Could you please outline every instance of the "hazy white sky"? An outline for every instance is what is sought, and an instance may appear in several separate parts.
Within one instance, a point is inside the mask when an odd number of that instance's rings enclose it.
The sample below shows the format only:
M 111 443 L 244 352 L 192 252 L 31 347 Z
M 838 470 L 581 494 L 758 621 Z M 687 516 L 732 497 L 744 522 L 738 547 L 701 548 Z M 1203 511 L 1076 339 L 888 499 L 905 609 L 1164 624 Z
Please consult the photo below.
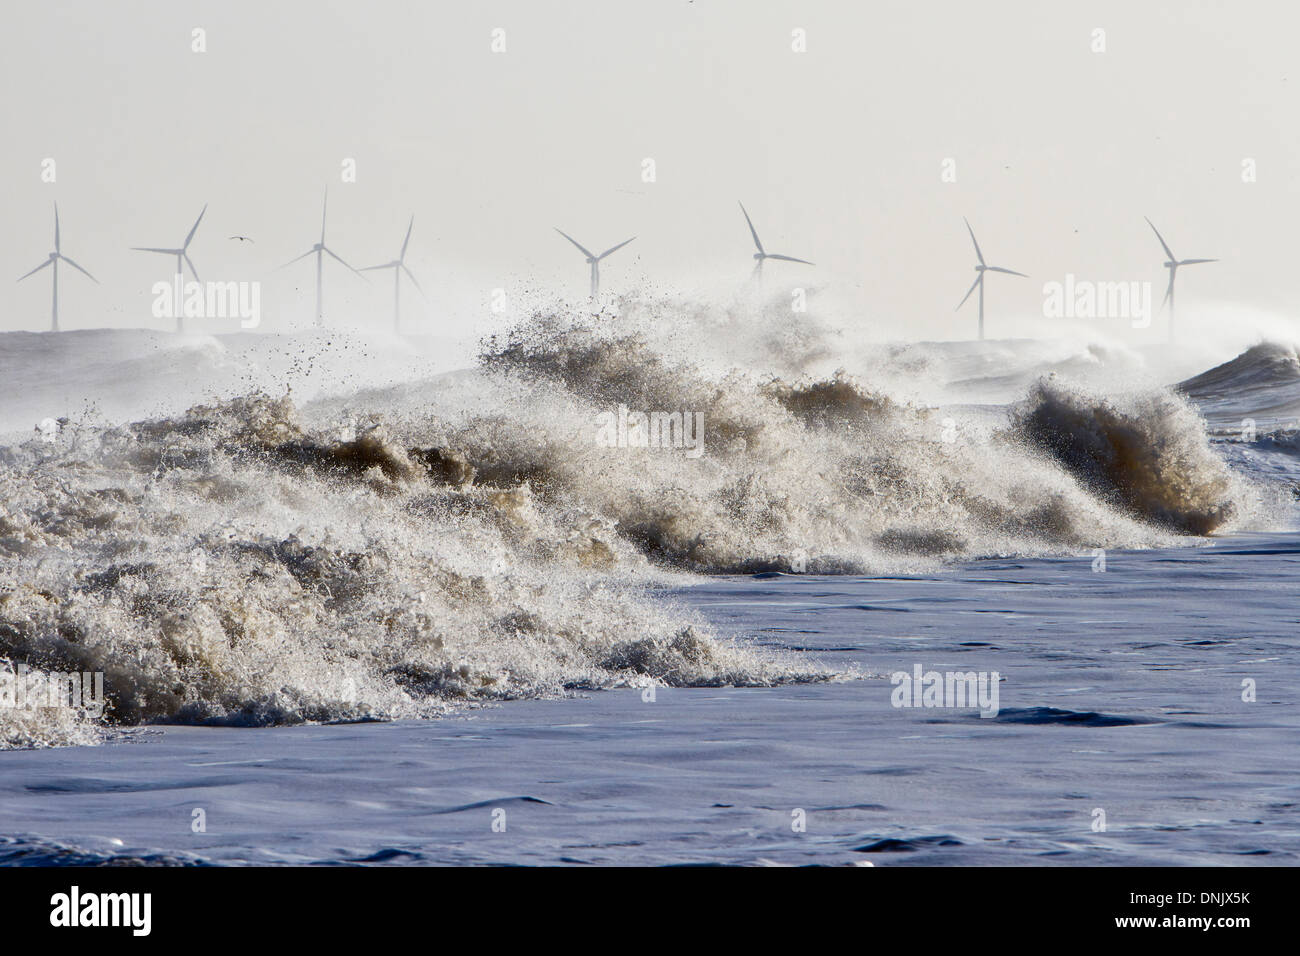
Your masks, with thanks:
M 261 279 L 267 328 L 307 321 L 312 312 L 312 262 L 273 271 L 316 241 L 322 188 L 331 185 L 330 246 L 358 266 L 394 258 L 410 213 L 417 216 L 409 261 L 431 298 L 408 312 L 413 328 L 478 321 L 493 287 L 584 293 L 587 267 L 552 225 L 601 250 L 635 234 L 639 238 L 602 267 L 605 288 L 719 289 L 746 278 L 752 249 L 736 200 L 745 201 L 769 250 L 812 259 L 818 268 L 772 263 L 771 282 L 816 285 L 853 308 L 845 322 L 886 323 L 915 336 L 969 337 L 975 312 L 952 310 L 975 274 L 962 216 L 969 216 L 990 261 L 1029 273 L 1032 281 L 994 275 L 989 284 L 990 335 L 1001 315 L 1042 316 L 1042 283 L 1070 272 L 1098 280 L 1147 279 L 1163 295 L 1162 255 L 1141 217 L 1150 215 L 1179 255 L 1223 259 L 1179 274 L 1180 307 L 1229 302 L 1295 316 L 1294 250 L 1300 218 L 1300 68 L 1295 57 L 1300 10 L 1293 2 L 819 2 L 815 0 L 515 0 L 504 2 L 76 0 L 12 5 L 0 43 L 5 148 L 0 154 L 0 329 L 47 327 L 50 273 L 13 283 L 51 250 L 53 200 L 62 212 L 64 250 L 104 284 L 65 271 L 61 284 L 63 326 L 169 326 L 149 316 L 149 285 L 170 273 L 168 260 L 128 249 L 130 245 L 178 245 L 205 201 L 211 207 L 190 251 L 203 279 Z M 391 310 L 387 273 L 369 288 L 339 268 L 326 268 L 326 310 L 343 320 L 384 324 Z M 357 183 L 340 183 L 341 162 L 356 158 Z M 193 28 L 206 30 L 207 53 L 191 52 Z M 45 158 L 57 161 L 57 183 L 40 181 Z M 1242 159 L 1257 163 L 1258 182 L 1242 183 Z M 491 52 L 493 28 L 505 29 L 506 53 Z M 657 182 L 640 181 L 644 158 L 655 159 Z M 940 180 L 945 157 L 956 161 L 957 182 Z M 806 30 L 807 52 L 792 51 L 793 29 Z M 1094 28 L 1105 29 L 1106 52 L 1092 52 Z

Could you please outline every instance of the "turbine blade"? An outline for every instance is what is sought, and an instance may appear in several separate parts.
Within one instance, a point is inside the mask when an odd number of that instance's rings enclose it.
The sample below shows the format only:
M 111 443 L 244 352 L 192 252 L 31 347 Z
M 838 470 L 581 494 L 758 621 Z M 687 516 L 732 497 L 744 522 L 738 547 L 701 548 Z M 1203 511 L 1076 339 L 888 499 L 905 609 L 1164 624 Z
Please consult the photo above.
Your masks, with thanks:
M 1174 278 L 1176 273 L 1176 269 L 1170 269 L 1170 280 L 1164 297 L 1161 304 L 1162 310 L 1168 302 L 1172 294 L 1174 283 Z
M 322 250 L 341 264 L 360 276 L 361 273 L 331 250 L 324 246 Z M 365 280 L 365 276 L 361 277 Z
M 24 279 L 40 271 L 48 266 L 50 266 L 53 260 L 47 258 L 42 264 L 20 277 L 16 281 L 20 282 Z
M 1157 237 L 1163 249 L 1171 262 L 1177 260 L 1170 248 L 1154 225 L 1149 218 L 1144 217 Z
M 964 303 L 981 283 L 983 279 L 983 273 L 980 273 L 966 294 L 954 310 L 955 311 L 959 310 Z
M 60 227 L 58 210 L 56 201 L 54 205 L 55 225 L 55 251 L 56 253 L 61 251 L 60 242 Z
M 324 192 L 322 212 L 322 225 L 320 242 L 323 246 L 325 239 L 325 230 L 328 195 L 328 190 L 327 186 Z
M 788 256 L 775 254 L 767 254 L 766 258 L 812 265 L 814 265 L 814 263 L 804 260 Z
M 98 280 L 85 269 L 69 258 L 60 253 L 59 258 L 66 262 L 74 268 L 81 272 L 93 281 L 98 284 Z
M 309 250 L 301 255 L 290 260 L 278 268 L 282 269 L 298 261 L 314 254 L 316 250 L 314 248 Z
M 569 241 L 576 247 L 586 256 L 593 259 L 596 258 L 593 254 L 569 235 L 558 229 L 558 227 L 552 227 L 561 235 Z
M 755 228 L 743 204 L 738 201 L 750 230 L 757 249 L 761 253 L 766 253 L 758 236 Z
M 194 266 L 187 253 L 183 252 L 181 254 L 184 262 L 189 268 L 196 282 L 201 281 Z
M 425 297 L 423 290 L 413 273 L 403 263 L 400 267 L 407 275 L 420 293 L 422 297 Z
M 184 250 L 176 249 L 170 249 L 150 247 L 131 247 L 132 251 L 143 251 L 173 255 L 181 254 Z
M 607 250 L 597 257 L 597 259 L 603 259 L 632 241 L 637 237 L 633 237 Z
M 1220 261 L 1216 259 L 1186 259 L 1178 262 L 1179 266 L 1190 264 L 1196 264 Z
M 972 229 L 968 221 L 964 216 L 963 220 L 967 226 L 971 238 L 976 252 L 978 260 L 981 265 L 985 264 L 985 261 Z
M 1021 273 L 1001 267 L 986 267 L 986 271 L 992 271 L 1024 277 L 1029 277 L 1025 274 Z
M 358 271 L 373 271 L 390 268 L 394 267 L 392 263 L 383 264 L 367 267 L 363 267 Z
M 413 227 L 413 215 L 412 215 L 405 238 L 402 245 L 398 262 L 404 262 L 404 259 Z
M 206 203 L 198 218 L 189 232 L 181 249 L 187 249 L 206 211 L 207 205 Z

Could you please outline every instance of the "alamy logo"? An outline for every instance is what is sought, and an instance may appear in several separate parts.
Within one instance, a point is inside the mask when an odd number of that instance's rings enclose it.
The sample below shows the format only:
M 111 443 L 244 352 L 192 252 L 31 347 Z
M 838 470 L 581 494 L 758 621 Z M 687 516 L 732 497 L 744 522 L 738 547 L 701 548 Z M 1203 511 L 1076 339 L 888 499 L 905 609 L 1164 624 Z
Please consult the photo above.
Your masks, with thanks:
M 1129 319 L 1133 328 L 1148 328 L 1152 320 L 1152 291 L 1150 282 L 1132 281 L 1107 282 L 1076 279 L 1073 273 L 1067 273 L 1064 283 L 1053 281 L 1045 283 L 1043 287 L 1044 300 L 1043 313 L 1046 318 Z
M 649 412 L 629 411 L 626 405 L 619 405 L 617 412 L 602 412 L 596 416 L 596 445 L 609 448 L 683 448 L 685 457 L 693 459 L 699 458 L 704 453 L 704 413 L 655 411 Z
M 896 708 L 924 707 L 929 708 L 979 708 L 981 718 L 995 718 L 999 711 L 999 690 L 1000 676 L 998 672 L 953 672 L 923 671 L 922 665 L 917 663 L 911 674 L 904 671 L 893 672 L 890 679 L 895 688 L 891 695 L 891 703 Z
M 81 711 L 92 717 L 100 717 L 104 711 L 105 701 L 102 672 L 31 672 L 26 664 L 18 664 L 16 669 L 7 662 L 0 662 L 0 707 L 17 708 L 67 708 Z
M 78 886 L 73 885 L 68 893 L 58 893 L 51 897 L 50 925 L 56 927 L 130 927 L 136 937 L 148 936 L 151 931 L 151 893 L 81 893 Z
M 154 297 L 152 313 L 155 318 L 177 319 L 238 318 L 242 329 L 256 328 L 260 323 L 260 282 L 230 281 L 185 282 L 182 275 L 178 274 L 170 282 L 160 281 L 152 285 L 151 292 Z

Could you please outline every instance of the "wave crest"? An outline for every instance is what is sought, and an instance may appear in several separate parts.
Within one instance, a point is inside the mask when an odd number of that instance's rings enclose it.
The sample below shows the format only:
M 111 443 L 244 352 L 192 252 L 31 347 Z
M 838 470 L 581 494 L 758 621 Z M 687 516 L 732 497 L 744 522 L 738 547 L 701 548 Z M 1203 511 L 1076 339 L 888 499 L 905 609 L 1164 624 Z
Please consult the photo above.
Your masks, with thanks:
M 1146 519 L 1184 534 L 1207 535 L 1225 525 L 1238 514 L 1242 490 L 1225 463 L 1209 448 L 1202 419 L 1186 402 L 1169 392 L 1149 392 L 1127 397 L 1124 408 L 1111 400 L 1090 396 L 1050 378 L 1038 381 L 1027 400 L 1013 411 L 1015 432 L 1062 463 L 1088 487 Z
M 1081 549 L 1159 546 L 1233 526 L 1250 515 L 1252 495 L 1211 452 L 1200 420 L 1184 401 L 1163 390 L 1107 400 L 1047 379 L 1013 410 L 919 407 L 896 398 L 874 375 L 810 374 L 821 339 L 807 336 L 789 361 L 739 369 L 697 355 L 689 335 L 614 321 L 538 316 L 483 348 L 479 371 L 307 404 L 256 393 L 129 425 L 78 430 L 0 450 L 0 658 L 54 671 L 103 671 L 111 720 L 258 724 L 436 715 L 466 704 L 650 682 L 700 686 L 834 678 L 820 666 L 718 638 L 696 616 L 647 592 L 647 584 L 682 582 L 681 572 L 903 573 L 979 556 L 1071 553 Z M 608 440 L 609 422 L 648 421 L 658 416 L 661 442 Z M 0 741 L 68 740 L 69 727 L 0 725 Z M 702 421 L 697 456 L 685 444 L 685 422 Z

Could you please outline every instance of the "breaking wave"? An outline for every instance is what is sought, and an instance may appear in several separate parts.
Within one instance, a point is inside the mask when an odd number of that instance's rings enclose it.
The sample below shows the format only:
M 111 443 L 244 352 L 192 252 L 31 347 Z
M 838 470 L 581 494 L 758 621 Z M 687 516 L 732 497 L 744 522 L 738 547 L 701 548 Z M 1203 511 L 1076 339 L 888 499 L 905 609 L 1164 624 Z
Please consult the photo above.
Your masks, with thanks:
M 1017 432 L 1052 455 L 1096 493 L 1141 517 L 1184 534 L 1207 535 L 1227 524 L 1237 513 L 1244 495 L 1241 483 L 1209 446 L 1199 414 L 1171 392 L 1159 392 L 1134 395 L 1125 408 L 1105 399 L 1077 394 L 1046 378 L 1035 385 L 1028 402 L 1013 411 Z
M 1272 342 L 1263 342 L 1253 346 L 1233 359 L 1178 384 L 1178 391 L 1194 401 L 1211 417 L 1225 420 L 1233 417 L 1252 416 L 1262 419 L 1300 416 L 1300 355 L 1295 346 Z
M 715 637 L 687 615 L 644 595 L 635 556 L 596 514 L 540 507 L 524 480 L 489 485 L 435 448 L 403 448 L 378 424 L 344 440 L 305 434 L 289 399 L 257 395 L 192 409 L 183 416 L 91 431 L 53 449 L 36 441 L 8 451 L 0 483 L 0 560 L 6 584 L 0 592 L 0 658 L 54 672 L 103 672 L 110 720 L 128 724 L 154 720 L 251 724 L 436 715 L 454 704 L 558 694 L 568 690 L 657 682 L 675 685 L 760 684 L 828 676 L 814 665 L 793 665 Z M 5 742 L 30 744 L 41 730 L 63 733 L 73 718 L 65 707 L 31 711 L 0 707 Z
M 1211 451 L 1197 413 L 1169 391 L 1103 398 L 1048 377 L 1000 418 L 914 406 L 842 371 L 812 372 L 834 349 L 824 336 L 783 337 L 776 322 L 751 339 L 742 368 L 719 361 L 735 328 L 730 317 L 691 315 L 709 328 L 694 338 L 633 309 L 619 319 L 541 315 L 484 344 L 476 372 L 322 398 L 306 404 L 257 392 L 126 425 L 89 425 L 0 451 L 0 661 L 55 672 L 103 672 L 108 722 L 282 723 L 435 716 L 464 705 L 619 686 L 763 685 L 838 677 L 815 663 L 724 638 L 656 591 L 692 573 L 909 571 L 970 557 L 1158 546 L 1243 525 L 1261 508 L 1258 495 Z M 86 742 L 91 719 L 60 708 L 26 711 L 0 707 L 0 747 Z

